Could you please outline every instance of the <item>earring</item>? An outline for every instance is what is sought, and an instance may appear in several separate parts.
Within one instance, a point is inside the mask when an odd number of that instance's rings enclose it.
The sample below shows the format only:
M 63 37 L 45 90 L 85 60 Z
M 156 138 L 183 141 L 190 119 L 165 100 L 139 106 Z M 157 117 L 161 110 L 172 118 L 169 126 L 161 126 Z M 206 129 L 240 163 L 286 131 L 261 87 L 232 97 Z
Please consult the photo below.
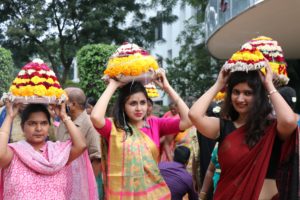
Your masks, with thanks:
M 123 115 L 124 125 L 124 129 L 126 133 L 131 131 L 130 130 L 130 129 L 127 122 L 126 121 L 125 114 L 123 110 Z

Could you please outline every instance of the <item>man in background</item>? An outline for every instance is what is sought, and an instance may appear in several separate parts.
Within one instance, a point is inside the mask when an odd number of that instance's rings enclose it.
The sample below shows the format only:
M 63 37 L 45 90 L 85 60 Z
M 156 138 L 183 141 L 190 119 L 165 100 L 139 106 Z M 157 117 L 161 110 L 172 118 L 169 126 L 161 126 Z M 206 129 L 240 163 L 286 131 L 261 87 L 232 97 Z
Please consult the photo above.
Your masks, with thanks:
M 100 137 L 99 135 L 93 126 L 89 116 L 85 109 L 86 97 L 84 93 L 80 88 L 73 87 L 69 87 L 65 89 L 65 91 L 68 97 L 66 104 L 67 113 L 71 118 L 75 125 L 79 128 L 81 132 L 84 136 L 86 140 L 89 157 L 92 164 L 96 178 L 100 171 L 101 154 L 100 151 Z M 65 126 L 64 123 L 60 123 L 57 132 L 56 139 L 59 141 L 65 141 L 69 139 L 69 135 Z
M 175 149 L 174 154 L 174 156 L 173 161 L 169 162 L 160 162 L 158 166 L 159 166 L 160 171 L 171 192 L 171 194 L 172 200 L 182 200 L 185 195 L 188 194 L 188 199 L 191 200 L 198 200 L 198 195 L 194 189 L 192 176 L 187 172 L 186 167 L 187 164 L 189 160 L 190 154 L 190 149 L 184 146 L 179 146 Z

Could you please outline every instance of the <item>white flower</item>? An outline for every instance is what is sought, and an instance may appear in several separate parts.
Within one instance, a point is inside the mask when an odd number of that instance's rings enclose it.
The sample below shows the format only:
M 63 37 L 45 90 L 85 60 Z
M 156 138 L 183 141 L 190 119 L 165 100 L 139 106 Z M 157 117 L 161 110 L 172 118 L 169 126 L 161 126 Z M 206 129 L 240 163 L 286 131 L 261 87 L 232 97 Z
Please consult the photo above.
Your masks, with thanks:
M 36 71 L 32 69 L 30 69 L 26 72 L 30 75 Z
M 215 106 L 217 107 L 214 107 L 212 111 L 214 112 L 212 113 L 219 113 L 221 111 L 221 107 L 219 106 Z
M 43 60 L 39 58 L 35 58 L 35 60 L 34 58 L 32 62 L 40 64 L 43 64 L 45 62 Z
M 20 76 L 25 75 L 25 70 L 22 70 L 19 72 L 19 75 L 22 75 Z

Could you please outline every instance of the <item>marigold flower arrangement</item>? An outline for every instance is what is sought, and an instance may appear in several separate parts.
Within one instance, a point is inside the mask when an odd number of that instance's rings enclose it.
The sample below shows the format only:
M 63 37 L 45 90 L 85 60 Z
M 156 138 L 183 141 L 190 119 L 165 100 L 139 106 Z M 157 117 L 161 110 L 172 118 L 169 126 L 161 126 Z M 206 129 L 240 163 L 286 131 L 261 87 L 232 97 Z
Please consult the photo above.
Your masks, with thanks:
M 278 42 L 269 37 L 261 36 L 258 37 L 253 39 L 249 41 L 242 46 L 242 48 L 246 48 L 248 49 L 255 48 L 261 51 L 264 56 L 269 62 L 273 72 L 273 80 L 274 84 L 278 87 L 287 84 L 289 80 L 287 72 L 287 67 L 281 46 L 278 45 Z M 264 69 L 261 70 L 264 72 Z
M 64 91 L 61 87 L 54 72 L 40 59 L 36 59 L 24 66 L 18 74 L 14 80 L 9 90 L 9 93 L 5 93 L 2 98 L 9 98 L 13 101 L 27 103 L 58 103 L 66 99 L 66 95 Z
M 120 80 L 125 76 L 126 77 L 137 77 L 144 74 L 148 73 L 152 74 L 156 70 L 160 67 L 159 66 L 156 60 L 153 56 L 149 55 L 149 53 L 137 45 L 129 43 L 125 43 L 116 50 L 116 51 L 110 58 L 106 69 L 104 72 L 105 75 L 111 78 L 116 78 Z
M 145 88 L 148 95 L 148 97 L 153 98 L 159 97 L 159 94 L 157 89 L 156 88 L 155 84 L 151 83 L 150 83 L 146 85 L 145 84 Z
M 225 70 L 230 70 L 231 72 L 238 71 L 246 71 L 257 70 L 262 68 L 267 65 L 264 57 L 262 53 L 258 50 L 254 48 L 249 48 L 251 49 L 246 48 L 242 48 L 242 49 L 234 53 L 231 58 L 227 61 L 226 62 L 223 67 L 224 67 Z

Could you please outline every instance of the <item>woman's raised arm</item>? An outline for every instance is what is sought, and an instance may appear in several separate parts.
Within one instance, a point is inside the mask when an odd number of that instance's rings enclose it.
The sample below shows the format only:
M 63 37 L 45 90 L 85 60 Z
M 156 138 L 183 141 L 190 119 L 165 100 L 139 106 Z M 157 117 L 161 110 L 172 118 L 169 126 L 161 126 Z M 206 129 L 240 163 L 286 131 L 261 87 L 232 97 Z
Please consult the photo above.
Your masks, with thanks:
M 217 80 L 214 85 L 199 98 L 194 104 L 191 108 L 189 112 L 189 117 L 192 122 L 200 133 L 207 137 L 211 139 L 215 139 L 219 136 L 220 126 L 220 122 L 219 118 L 213 117 L 208 117 L 206 114 L 208 108 L 210 104 L 215 96 L 225 85 L 229 75 L 229 72 L 227 72 L 222 68 L 220 72 Z
M 266 73 L 265 77 L 261 76 L 263 82 L 275 111 L 277 120 L 277 128 L 279 137 L 283 140 L 287 139 L 294 131 L 296 129 L 298 117 L 297 116 L 292 109 L 284 99 L 277 91 L 272 81 L 272 70 L 269 64 L 266 67 Z
M 168 81 L 164 70 L 160 70 L 157 75 L 159 79 L 155 80 L 155 82 L 159 87 L 165 91 L 176 105 L 177 106 L 180 117 L 180 122 L 179 127 L 182 131 L 192 126 L 192 124 L 188 116 L 189 109 L 188 107 L 182 99 L 172 87 L 169 83 Z
M 70 136 L 72 143 L 72 145 L 69 157 L 67 164 L 68 164 L 74 160 L 82 154 L 87 147 L 86 141 L 83 135 L 80 131 L 78 127 L 74 124 L 70 117 L 66 114 L 66 107 L 65 103 L 63 103 L 59 106 L 55 107 L 55 112 L 58 113 L 58 114 L 62 121 L 65 125 Z
M 112 96 L 118 87 L 120 87 L 123 83 L 117 81 L 113 79 L 109 79 L 109 83 L 107 87 L 99 99 L 94 107 L 90 117 L 92 122 L 95 127 L 100 129 L 100 128 L 104 127 L 105 123 L 105 115 L 107 108 L 109 102 Z
M 8 166 L 12 160 L 13 158 L 13 151 L 8 147 L 8 143 L 11 126 L 12 123 L 14 119 L 18 112 L 19 108 L 19 103 L 18 105 L 14 105 L 13 103 L 6 100 L 5 104 L 6 106 L 6 116 L 4 121 L 0 129 L 0 168 L 4 168 Z

